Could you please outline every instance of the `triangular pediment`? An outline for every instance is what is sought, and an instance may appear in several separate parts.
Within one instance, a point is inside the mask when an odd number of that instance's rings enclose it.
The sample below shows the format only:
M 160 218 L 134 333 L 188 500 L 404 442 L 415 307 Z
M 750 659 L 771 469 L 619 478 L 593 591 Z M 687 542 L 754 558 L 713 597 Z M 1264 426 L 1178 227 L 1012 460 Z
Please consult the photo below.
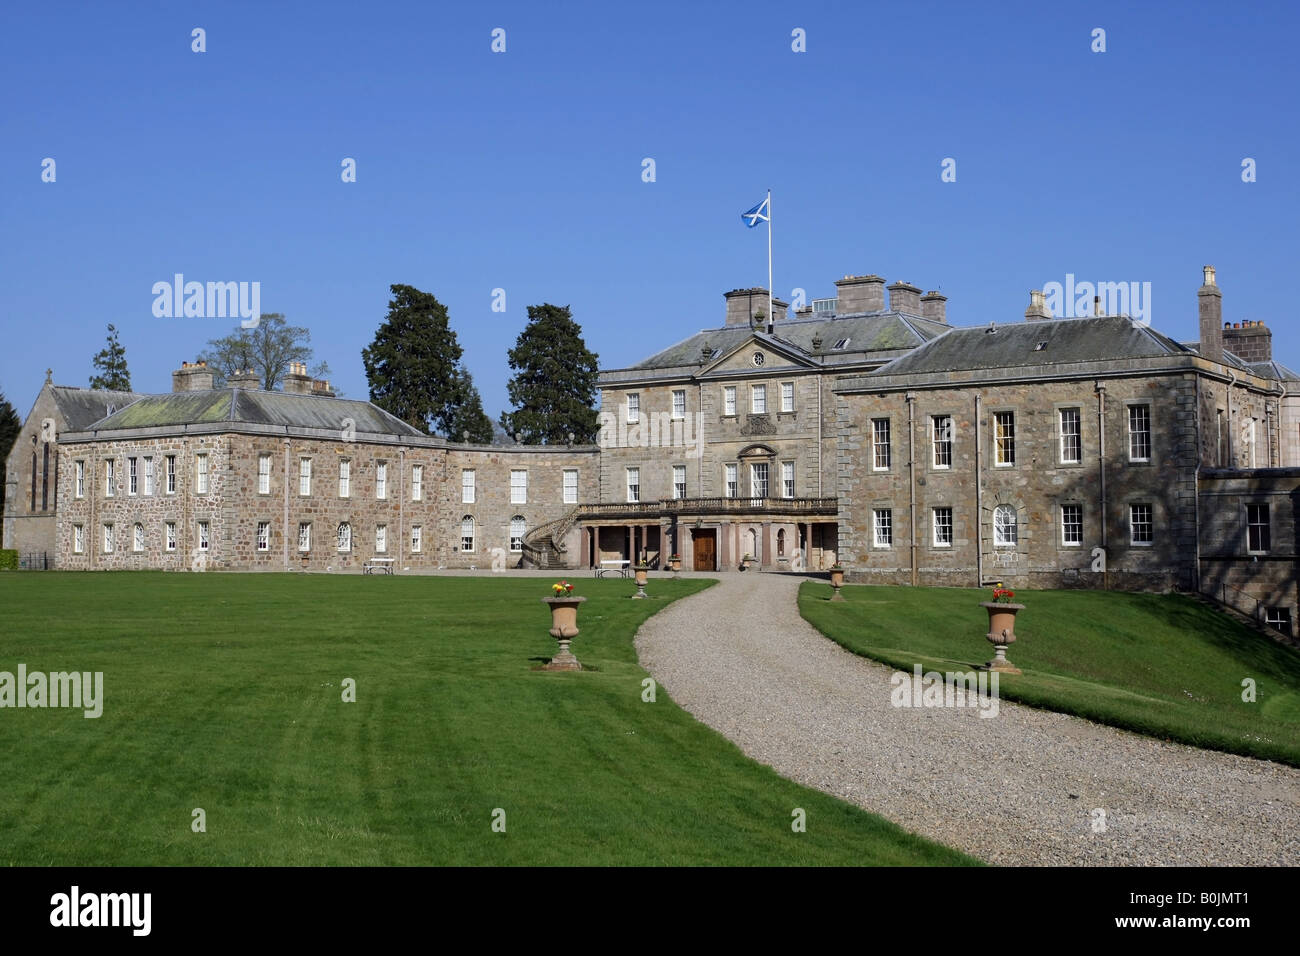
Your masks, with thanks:
M 741 343 L 715 358 L 698 373 L 697 378 L 735 375 L 741 373 L 758 373 L 785 369 L 802 371 L 818 368 L 818 364 L 799 348 L 765 333 L 755 332 Z

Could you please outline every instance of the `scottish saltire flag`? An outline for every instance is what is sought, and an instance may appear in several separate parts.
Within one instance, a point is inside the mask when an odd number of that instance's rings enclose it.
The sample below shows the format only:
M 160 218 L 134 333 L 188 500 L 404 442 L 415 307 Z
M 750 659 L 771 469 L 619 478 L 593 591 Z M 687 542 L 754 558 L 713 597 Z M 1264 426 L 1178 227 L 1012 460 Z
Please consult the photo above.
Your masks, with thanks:
M 749 228 L 753 228 L 761 222 L 765 222 L 769 220 L 768 208 L 770 197 L 765 199 L 756 206 L 742 214 L 742 219 Z

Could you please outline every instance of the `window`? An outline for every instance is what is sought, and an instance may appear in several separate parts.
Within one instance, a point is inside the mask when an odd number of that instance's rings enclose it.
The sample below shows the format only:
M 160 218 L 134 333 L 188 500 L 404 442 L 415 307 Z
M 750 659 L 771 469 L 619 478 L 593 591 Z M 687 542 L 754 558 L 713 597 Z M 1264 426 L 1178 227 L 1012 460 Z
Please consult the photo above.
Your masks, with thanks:
M 1149 405 L 1129 405 L 1128 409 L 1129 425 L 1129 455 L 1130 461 L 1149 461 L 1151 456 L 1150 409 Z
M 376 477 L 375 481 L 376 499 L 386 499 L 387 469 L 387 462 L 378 462 L 376 465 Z
M 1290 609 L 1285 607 L 1266 607 L 1264 619 L 1266 624 L 1289 636 L 1292 634 Z
M 627 422 L 632 423 L 639 422 L 640 402 L 640 398 L 639 393 L 629 393 L 626 398 Z
M 794 384 L 791 382 L 781 383 L 781 411 L 784 413 L 790 413 L 794 412 Z
M 578 501 L 578 469 L 565 469 L 563 472 L 563 502 L 567 504 L 576 504 Z
M 526 528 L 526 523 L 524 517 L 520 515 L 516 515 L 511 518 L 510 527 L 509 548 L 511 552 L 517 553 L 522 551 L 522 540 L 524 536 Z
M 767 412 L 766 393 L 766 385 L 751 385 L 752 400 L 752 412 L 755 414 L 763 414 Z
M 785 498 L 791 498 L 795 497 L 795 463 L 791 461 L 781 463 L 782 496 Z
M 951 507 L 935 507 L 932 513 L 933 541 L 934 547 L 951 547 L 953 542 L 953 511 Z
M 377 524 L 375 530 L 375 549 L 376 553 L 386 553 L 387 549 L 387 527 L 383 524 Z
M 196 493 L 203 494 L 208 492 L 208 454 L 198 454 L 195 459 L 196 471 L 196 476 L 195 487 Z
M 461 520 L 461 552 L 474 552 L 475 525 L 474 518 L 470 515 L 464 515 Z
M 723 391 L 724 399 L 724 416 L 734 416 L 738 413 L 736 409 L 737 403 L 737 390 L 736 386 L 725 386 Z
M 686 393 L 685 389 L 674 389 L 672 392 L 672 418 L 677 419 L 684 419 L 686 412 Z
M 510 499 L 511 503 L 527 503 L 527 480 L 528 474 L 526 470 L 520 469 L 512 469 L 510 472 Z
M 105 497 L 110 498 L 114 496 L 115 492 L 115 459 L 109 459 L 105 461 Z
M 1016 511 L 1011 505 L 1000 505 L 994 509 L 994 547 L 1015 547 L 1018 539 L 1017 518 Z
M 1015 428 L 1014 413 L 1009 411 L 994 413 L 995 466 L 1009 466 L 1015 464 Z
M 166 479 L 166 494 L 176 494 L 176 455 L 169 455 L 165 457 Z
M 338 495 L 341 499 L 350 497 L 350 465 L 351 463 L 349 459 L 340 459 L 339 464 L 338 487 Z
M 937 415 L 931 417 L 932 447 L 932 466 L 936 469 L 949 469 L 952 464 L 953 428 L 951 415 Z
M 75 463 L 75 497 L 79 499 L 84 497 L 85 489 L 85 462 L 78 459 Z
M 422 484 L 423 466 L 420 464 L 413 464 L 411 474 L 412 501 L 418 501 L 422 500 Z
M 832 348 L 834 350 L 840 350 L 846 348 L 850 340 L 849 338 L 838 339 Z
M 785 557 L 786 535 L 785 529 L 779 529 L 777 533 L 776 544 L 777 542 L 777 557 Z
M 1061 463 L 1081 463 L 1081 423 L 1080 410 L 1076 408 L 1059 410 L 1059 425 L 1060 459 Z
M 769 468 L 766 462 L 751 463 L 751 498 L 767 498 L 769 491 Z
M 892 509 L 874 509 L 873 516 L 873 531 L 874 545 L 878 547 L 887 548 L 892 546 Z
M 270 494 L 270 488 L 271 464 L 272 460 L 270 455 L 259 455 L 258 474 L 258 494 Z
M 311 549 L 311 522 L 300 522 L 298 528 L 298 550 L 305 553 Z
M 200 520 L 197 524 L 198 536 L 198 549 L 201 551 L 208 551 L 210 547 L 209 526 L 209 522 Z
M 640 501 L 640 492 L 639 467 L 628 467 L 626 470 L 627 502 L 636 502 Z
M 872 423 L 873 429 L 873 470 L 886 470 L 890 468 L 891 460 L 890 437 L 890 419 L 873 419 Z
M 142 523 L 136 522 L 133 527 L 133 552 L 143 552 L 145 548 L 145 531 Z
M 411 535 L 410 550 L 414 553 L 420 553 L 422 546 L 422 527 L 419 525 L 413 525 L 411 528 Z
M 112 523 L 106 523 L 102 525 L 102 549 L 104 553 L 112 553 L 114 550 L 114 529 Z
M 1249 552 L 1256 553 L 1263 553 L 1269 551 L 1271 546 L 1271 539 L 1269 506 L 1260 504 L 1248 504 L 1246 508 L 1247 516 L 1247 547 Z
M 300 459 L 299 488 L 299 496 L 310 496 L 311 492 L 312 466 L 312 459 L 304 457 Z
M 265 552 L 269 551 L 270 541 L 270 523 L 265 521 L 257 522 L 256 535 L 256 547 L 258 552 Z
M 730 498 L 736 498 L 738 495 L 738 465 L 734 463 L 725 464 L 725 497 Z
M 1083 541 L 1082 516 L 1082 506 L 1078 504 L 1068 504 L 1061 507 L 1062 544 L 1069 546 L 1081 545 Z
M 350 552 L 352 548 L 352 535 L 350 523 L 345 521 L 338 524 L 337 529 L 337 550 L 340 552 Z
M 1154 541 L 1152 506 L 1148 504 L 1132 504 L 1130 508 L 1131 545 L 1150 545 Z
M 154 460 L 152 456 L 145 456 L 144 461 L 144 495 L 151 496 L 155 494 L 155 479 Z
M 84 553 L 85 545 L 85 541 L 84 526 L 80 524 L 73 525 L 73 549 L 74 553 L 79 554 Z
M 475 470 L 471 469 L 464 469 L 462 472 L 462 503 L 475 503 L 476 497 Z
M 128 495 L 136 495 L 138 491 L 138 459 L 135 457 L 128 457 Z
M 177 546 L 176 522 L 165 522 L 165 550 L 171 552 L 176 550 Z
M 673 498 L 678 499 L 684 499 L 686 496 L 686 485 L 687 481 L 686 472 L 686 466 L 682 465 L 674 465 L 672 469 L 673 477 Z

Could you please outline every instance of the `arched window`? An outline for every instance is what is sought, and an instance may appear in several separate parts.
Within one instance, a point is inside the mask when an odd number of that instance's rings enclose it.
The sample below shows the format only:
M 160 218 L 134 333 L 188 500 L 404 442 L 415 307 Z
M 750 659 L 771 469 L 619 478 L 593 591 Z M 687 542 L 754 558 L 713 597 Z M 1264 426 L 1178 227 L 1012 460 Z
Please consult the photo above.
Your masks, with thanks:
M 142 552 L 145 548 L 145 532 L 143 524 L 138 522 L 134 524 L 133 533 L 133 550 L 137 552 Z
M 748 532 L 748 544 L 747 553 L 752 557 L 756 559 L 758 558 L 757 550 L 757 531 L 751 528 Z
M 996 547 L 1014 547 L 1017 543 L 1017 518 L 1015 509 L 1009 505 L 999 505 L 994 511 L 994 543 Z
M 31 511 L 36 511 L 37 464 L 37 455 L 33 450 L 31 462 Z
M 49 468 L 49 444 L 47 441 L 44 445 L 42 479 L 41 510 L 48 510 L 48 490 Z
M 470 552 L 474 551 L 474 545 L 475 523 L 472 515 L 464 515 L 461 521 L 461 552 Z
M 778 557 L 784 557 L 785 555 L 786 533 L 784 529 L 779 529 L 777 533 L 777 553 Z
M 516 515 L 512 517 L 510 525 L 510 552 L 522 552 L 522 541 L 526 528 L 526 523 L 524 517 L 520 515 Z
M 350 552 L 352 545 L 352 536 L 350 523 L 346 522 L 342 522 L 338 524 L 337 533 L 337 550 L 340 552 Z

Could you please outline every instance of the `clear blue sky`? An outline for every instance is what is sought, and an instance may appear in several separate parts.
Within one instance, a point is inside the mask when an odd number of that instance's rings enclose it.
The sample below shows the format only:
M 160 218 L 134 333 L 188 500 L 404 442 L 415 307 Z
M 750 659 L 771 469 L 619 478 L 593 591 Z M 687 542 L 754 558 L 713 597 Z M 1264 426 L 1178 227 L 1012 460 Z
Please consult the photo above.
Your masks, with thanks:
M 506 407 L 507 353 L 535 302 L 570 304 L 603 368 L 628 365 L 700 329 L 720 324 L 725 290 L 767 283 L 764 229 L 745 230 L 738 216 L 773 188 L 777 294 L 833 295 L 837 276 L 871 272 L 944 291 L 954 324 L 1020 321 L 1031 289 L 1066 279 L 1152 282 L 1152 324 L 1182 340 L 1196 339 L 1196 292 L 1204 263 L 1217 266 L 1227 320 L 1265 319 L 1273 329 L 1275 358 L 1300 367 L 1291 287 L 1299 260 L 1298 8 L 1290 3 L 657 3 L 10 3 L 0 30 L 0 387 L 24 416 L 50 365 L 59 383 L 85 386 L 108 322 L 118 325 L 137 390 L 169 391 L 171 370 L 235 324 L 222 319 L 155 319 L 151 286 L 179 272 L 197 281 L 260 281 L 262 306 L 312 330 L 314 347 L 349 397 L 368 395 L 360 353 L 385 315 L 390 283 L 414 284 L 445 303 L 490 417 Z M 357 183 L 340 182 L 342 158 L 356 158 Z M 207 53 L 191 53 L 192 28 L 206 29 Z M 1241 182 L 1242 158 L 1256 159 L 1258 182 Z M 943 158 L 957 160 L 957 182 L 940 182 Z M 491 30 L 506 29 L 506 53 L 491 53 Z M 43 158 L 56 159 L 57 182 L 41 182 Z M 506 313 L 491 311 L 493 288 L 506 289 Z M 1090 51 L 1095 27 L 1106 29 L 1106 53 Z M 806 30 L 807 53 L 791 51 L 793 29 Z M 642 182 L 643 158 L 656 160 L 656 182 Z

